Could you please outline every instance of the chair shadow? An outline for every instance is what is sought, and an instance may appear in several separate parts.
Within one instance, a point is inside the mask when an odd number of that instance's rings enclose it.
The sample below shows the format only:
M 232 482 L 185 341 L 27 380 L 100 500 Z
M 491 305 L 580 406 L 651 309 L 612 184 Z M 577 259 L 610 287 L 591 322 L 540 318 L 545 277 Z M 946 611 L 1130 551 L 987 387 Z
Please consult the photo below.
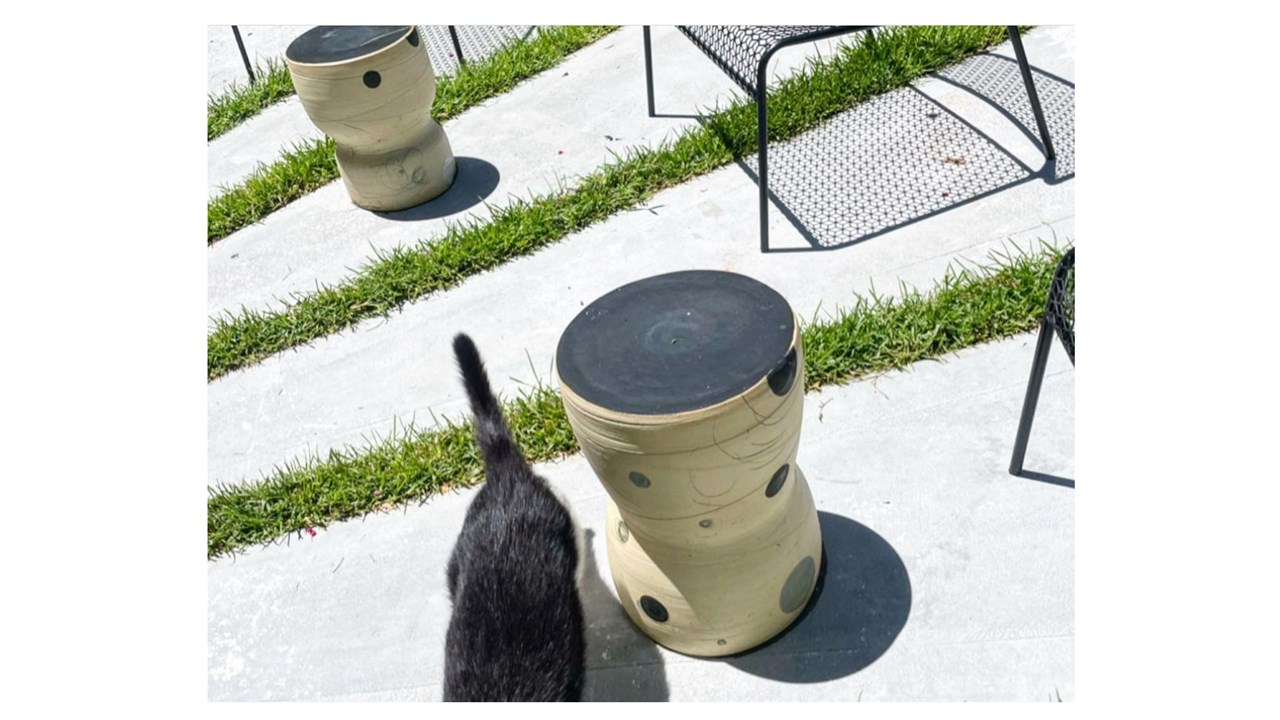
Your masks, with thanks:
M 495 190 L 500 180 L 500 173 L 495 166 L 484 160 L 471 157 L 455 156 L 456 170 L 454 182 L 443 194 L 431 200 L 408 209 L 388 212 L 380 211 L 374 213 L 385 219 L 409 222 L 436 219 L 456 214 L 480 204 Z
M 967 91 L 999 112 L 1043 153 L 1044 147 L 1034 127 L 1034 117 L 1020 77 L 1020 70 L 1015 60 L 985 51 L 971 57 L 965 61 L 929 75 Z M 1056 157 L 1055 161 L 1048 161 L 1036 175 L 1050 185 L 1074 178 L 1074 82 L 1030 65 Z
M 661 701 L 669 700 L 669 690 L 663 661 L 656 644 L 633 624 L 603 578 L 594 551 L 596 533 L 588 528 L 584 545 L 584 568 L 581 595 L 587 627 L 587 665 L 583 701 Z
M 816 683 L 844 677 L 868 667 L 886 652 L 903 629 L 911 612 L 912 594 L 910 580 L 903 561 L 886 540 L 862 524 L 832 513 L 818 512 L 823 541 L 824 557 L 815 590 L 806 608 L 788 629 L 768 642 L 749 651 L 719 660 L 749 674 L 789 683 Z

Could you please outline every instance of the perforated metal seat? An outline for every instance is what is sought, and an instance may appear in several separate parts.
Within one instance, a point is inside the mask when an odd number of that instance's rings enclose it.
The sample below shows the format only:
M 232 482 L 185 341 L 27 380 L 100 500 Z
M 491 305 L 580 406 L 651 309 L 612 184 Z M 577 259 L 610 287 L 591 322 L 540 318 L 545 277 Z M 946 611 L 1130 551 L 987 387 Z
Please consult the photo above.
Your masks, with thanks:
M 819 38 L 869 28 L 850 26 L 794 26 L 771 25 L 767 26 L 677 26 L 678 30 L 694 43 L 745 91 L 754 94 L 759 83 L 760 61 L 777 49 L 787 45 Z
M 677 26 L 678 30 L 688 38 L 741 88 L 755 97 L 758 117 L 758 176 L 760 219 L 760 243 L 762 252 L 768 252 L 767 69 L 769 61 L 776 52 L 786 47 L 865 30 L 869 35 L 875 26 Z M 1055 156 L 1044 117 L 1017 27 L 1008 25 L 1007 31 L 1014 48 L 1047 159 L 1052 161 Z M 643 26 L 643 32 L 649 116 L 656 116 L 654 96 L 650 26 Z

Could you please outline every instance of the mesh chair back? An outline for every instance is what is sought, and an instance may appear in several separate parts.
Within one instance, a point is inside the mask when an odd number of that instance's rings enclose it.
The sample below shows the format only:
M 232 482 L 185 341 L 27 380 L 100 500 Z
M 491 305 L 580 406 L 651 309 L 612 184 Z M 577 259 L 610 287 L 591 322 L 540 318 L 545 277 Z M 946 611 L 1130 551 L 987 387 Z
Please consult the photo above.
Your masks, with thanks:
M 1054 330 L 1074 366 L 1074 246 L 1063 256 L 1055 270 L 1047 303 L 1046 311 Z

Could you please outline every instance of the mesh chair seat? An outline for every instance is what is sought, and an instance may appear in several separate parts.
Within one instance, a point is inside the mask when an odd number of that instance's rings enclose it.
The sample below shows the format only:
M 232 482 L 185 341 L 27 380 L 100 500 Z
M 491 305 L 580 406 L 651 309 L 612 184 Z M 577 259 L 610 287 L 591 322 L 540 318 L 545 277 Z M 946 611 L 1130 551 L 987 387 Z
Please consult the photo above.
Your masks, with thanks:
M 755 98 L 757 115 L 757 161 L 755 172 L 757 178 L 760 219 L 760 246 L 762 252 L 769 252 L 768 231 L 768 111 L 767 66 L 774 53 L 782 48 L 845 34 L 866 31 L 869 36 L 875 26 L 800 26 L 771 25 L 767 26 L 677 26 L 678 30 L 690 40 L 736 84 Z M 1047 159 L 1052 161 L 1055 156 L 1017 26 L 1008 26 L 1007 31 L 1014 50 Z M 652 49 L 650 26 L 643 27 L 648 112 L 651 117 L 656 117 L 653 82 Z
M 802 26 L 768 25 L 764 26 L 677 26 L 678 30 L 687 37 L 741 88 L 753 95 L 756 91 L 759 62 L 768 51 L 783 42 L 794 38 L 838 30 L 842 26 Z

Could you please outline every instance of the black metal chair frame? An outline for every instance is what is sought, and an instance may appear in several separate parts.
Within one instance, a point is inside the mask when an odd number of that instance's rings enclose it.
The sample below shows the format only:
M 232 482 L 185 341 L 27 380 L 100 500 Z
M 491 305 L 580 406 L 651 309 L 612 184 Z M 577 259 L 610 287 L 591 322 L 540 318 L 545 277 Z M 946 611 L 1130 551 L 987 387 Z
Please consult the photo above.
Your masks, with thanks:
M 1057 334 L 1074 367 L 1074 321 L 1063 310 L 1069 274 L 1074 274 L 1074 246 L 1063 256 L 1055 270 L 1040 327 L 1034 358 L 1014 447 L 1010 468 L 1010 474 L 1021 475 L 1027 446 L 1054 335 Z
M 760 238 L 761 252 L 768 252 L 768 175 L 767 152 L 768 129 L 767 122 L 767 65 L 774 54 L 785 47 L 861 31 L 871 32 L 876 26 L 831 26 L 820 30 L 804 32 L 782 38 L 763 52 L 758 61 L 754 88 L 745 78 L 737 77 L 731 72 L 725 72 L 737 84 L 755 97 L 758 123 L 758 176 L 760 219 Z M 1052 161 L 1056 157 L 1017 26 L 1007 26 L 1008 35 L 1013 45 L 1047 160 Z M 644 50 L 649 117 L 656 116 L 654 96 L 650 25 L 643 27 Z M 724 69 L 725 61 L 717 55 L 686 26 L 677 26 L 702 52 Z
M 237 25 L 231 26 L 237 46 L 246 70 L 248 74 L 251 85 L 256 84 L 256 78 L 245 47 Z

